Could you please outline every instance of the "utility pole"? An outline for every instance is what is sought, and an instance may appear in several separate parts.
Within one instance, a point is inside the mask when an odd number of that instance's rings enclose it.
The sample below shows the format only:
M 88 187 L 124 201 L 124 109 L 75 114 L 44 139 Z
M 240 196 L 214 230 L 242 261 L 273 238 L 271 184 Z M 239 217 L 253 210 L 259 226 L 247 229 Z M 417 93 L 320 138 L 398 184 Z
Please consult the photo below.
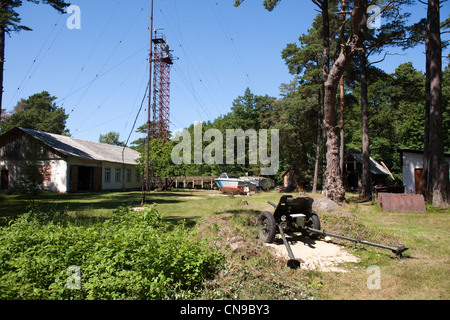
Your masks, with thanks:
M 151 114 L 151 95 L 152 89 L 151 91 L 152 74 L 153 52 L 153 0 L 151 0 L 150 26 L 150 43 L 149 66 L 149 75 L 148 90 L 149 94 L 148 101 L 148 109 L 147 107 L 148 115 L 147 127 L 146 148 L 146 191 L 150 191 L 150 187 L 151 185 L 150 181 L 149 166 L 149 158 L 150 136 L 151 122 L 150 124 Z
M 5 52 L 5 36 L 6 32 L 5 27 L 1 27 L 0 30 L 0 122 L 2 118 L 3 97 L 3 76 L 4 72 Z

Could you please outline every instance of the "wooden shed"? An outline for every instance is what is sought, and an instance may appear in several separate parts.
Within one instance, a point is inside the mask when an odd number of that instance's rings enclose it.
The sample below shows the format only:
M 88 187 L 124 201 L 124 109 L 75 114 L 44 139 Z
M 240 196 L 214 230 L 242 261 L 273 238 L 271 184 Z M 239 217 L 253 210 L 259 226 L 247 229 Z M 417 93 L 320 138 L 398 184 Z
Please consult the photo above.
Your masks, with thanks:
M 362 154 L 353 153 L 349 153 L 344 160 L 344 172 L 343 174 L 345 187 L 349 190 L 353 190 L 354 191 L 358 190 L 361 179 L 362 173 Z M 371 157 L 370 158 L 370 165 L 371 179 L 373 184 L 386 184 L 386 179 L 389 175 L 389 172 L 380 164 Z

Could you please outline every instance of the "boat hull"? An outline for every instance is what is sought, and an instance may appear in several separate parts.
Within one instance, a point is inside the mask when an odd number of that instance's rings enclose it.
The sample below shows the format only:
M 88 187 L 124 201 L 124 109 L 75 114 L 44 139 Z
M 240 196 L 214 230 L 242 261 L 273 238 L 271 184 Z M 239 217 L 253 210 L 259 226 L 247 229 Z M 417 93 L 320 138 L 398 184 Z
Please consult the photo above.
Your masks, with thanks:
M 215 179 L 220 191 L 223 193 L 228 194 L 244 194 L 255 193 L 257 190 L 256 185 L 248 181 L 244 181 L 240 179 L 224 179 L 218 178 L 220 179 Z

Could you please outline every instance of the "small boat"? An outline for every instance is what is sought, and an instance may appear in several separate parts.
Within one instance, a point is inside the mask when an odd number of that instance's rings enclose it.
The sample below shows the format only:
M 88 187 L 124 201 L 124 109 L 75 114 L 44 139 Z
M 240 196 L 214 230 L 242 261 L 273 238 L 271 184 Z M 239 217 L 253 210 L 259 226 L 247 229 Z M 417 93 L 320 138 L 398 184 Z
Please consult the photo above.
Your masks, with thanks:
M 247 179 L 242 179 L 237 175 L 225 173 L 222 173 L 219 178 L 215 179 L 220 191 L 226 194 L 249 194 L 257 192 L 257 188 L 256 184 L 251 181 Z

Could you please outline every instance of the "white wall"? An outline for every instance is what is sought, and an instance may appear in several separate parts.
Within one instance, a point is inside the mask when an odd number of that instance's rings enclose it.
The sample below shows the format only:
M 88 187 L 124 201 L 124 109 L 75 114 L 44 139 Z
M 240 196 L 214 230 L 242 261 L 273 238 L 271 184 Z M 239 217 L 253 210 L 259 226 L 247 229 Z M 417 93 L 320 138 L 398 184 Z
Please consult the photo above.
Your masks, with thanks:
M 69 187 L 68 185 L 69 181 L 67 173 L 68 171 L 68 166 L 66 160 L 52 160 L 48 162 L 50 162 L 51 168 L 51 182 L 44 182 L 44 188 L 49 191 L 61 193 L 66 193 Z
M 51 166 L 51 177 L 49 182 L 44 182 L 43 185 L 44 189 L 50 191 L 54 192 L 63 193 L 67 192 L 68 188 L 67 170 L 67 162 L 64 160 L 48 160 L 44 161 L 36 161 L 36 165 L 41 166 Z M 14 188 L 18 181 L 24 177 L 22 172 L 26 164 L 24 160 L 2 160 L 0 163 L 0 170 L 9 170 L 9 189 Z
M 403 152 L 403 166 L 402 170 L 403 174 L 403 184 L 405 187 L 405 192 L 409 193 L 411 191 L 414 195 L 415 191 L 414 170 L 416 169 L 423 168 L 423 154 L 411 153 Z
M 8 170 L 9 172 L 9 181 L 8 185 L 10 190 L 14 185 L 14 181 L 19 177 L 20 173 L 16 166 L 15 166 L 13 161 L 5 160 L 0 160 L 0 171 L 3 170 Z M 1 184 L 1 180 L 0 182 Z
M 142 177 L 137 178 L 138 166 L 136 165 L 124 165 L 117 163 L 102 162 L 102 190 L 120 190 L 124 188 L 127 189 L 140 189 L 142 185 Z M 105 173 L 107 168 L 111 169 L 111 177 L 109 183 L 106 179 Z M 128 179 L 127 174 L 127 170 L 131 170 L 131 183 Z M 116 171 L 118 168 L 120 171 L 120 176 L 118 181 L 116 178 Z
M 142 179 L 140 176 L 139 181 L 136 177 L 136 173 L 138 169 L 138 165 L 123 165 L 119 163 L 105 162 L 81 159 L 69 159 L 69 165 L 83 166 L 94 167 L 102 167 L 102 190 L 105 191 L 118 190 L 122 190 L 124 186 L 122 181 L 125 181 L 125 189 L 141 189 L 142 183 Z M 106 183 L 105 176 L 105 169 L 110 167 L 111 171 L 111 181 Z M 127 169 L 131 169 L 131 182 L 128 182 L 127 177 Z M 119 181 L 116 178 L 116 169 L 120 169 L 121 173 Z M 70 182 L 68 177 L 67 182 L 67 190 L 71 189 L 70 188 Z M 67 178 L 70 174 L 70 168 L 68 165 L 67 169 Z M 125 172 L 125 175 L 122 173 Z
M 105 162 L 75 159 L 70 159 L 68 164 L 65 160 L 59 159 L 54 160 L 38 161 L 37 160 L 36 165 L 51 165 L 51 178 L 49 182 L 44 182 L 43 186 L 46 190 L 59 193 L 67 193 L 70 189 L 70 165 L 97 167 L 102 167 L 102 190 L 106 191 L 113 190 L 120 190 L 124 189 L 123 180 L 125 184 L 125 189 L 141 189 L 142 185 L 142 177 L 137 178 L 138 165 L 127 165 L 123 166 L 122 164 Z M 15 181 L 17 181 L 22 178 L 21 168 L 25 165 L 25 161 L 7 160 L 0 160 L 0 170 L 9 170 L 9 189 L 14 188 Z M 105 179 L 105 168 L 111 168 L 111 181 L 106 183 Z M 116 169 L 120 169 L 121 173 L 119 181 L 116 178 Z M 127 169 L 131 170 L 131 182 L 128 180 L 127 173 Z
M 403 175 L 403 184 L 405 187 L 405 192 L 410 193 L 410 189 L 413 194 L 417 191 L 415 190 L 414 171 L 416 169 L 423 169 L 423 154 L 415 153 L 411 153 L 403 150 L 403 165 L 402 169 Z M 446 157 L 445 160 L 450 165 L 450 157 Z

